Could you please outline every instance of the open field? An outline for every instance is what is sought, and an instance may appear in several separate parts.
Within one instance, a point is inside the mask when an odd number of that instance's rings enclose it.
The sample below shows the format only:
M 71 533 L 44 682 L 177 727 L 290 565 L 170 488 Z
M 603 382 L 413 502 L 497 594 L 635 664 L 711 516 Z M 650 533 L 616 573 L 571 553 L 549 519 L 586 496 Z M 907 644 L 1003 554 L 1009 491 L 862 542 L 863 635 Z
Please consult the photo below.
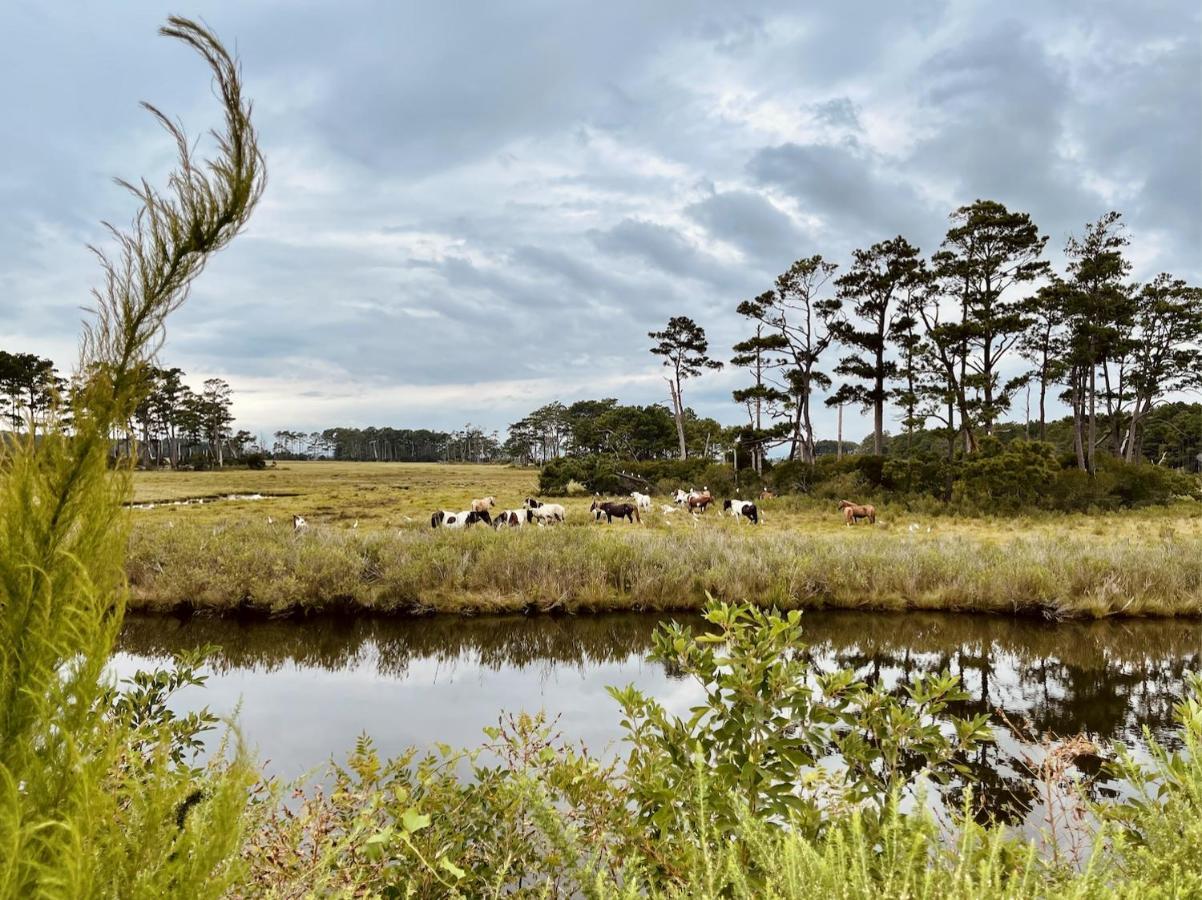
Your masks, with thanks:
M 923 516 L 882 507 L 878 526 L 845 527 L 831 503 L 784 497 L 764 504 L 765 524 L 758 529 L 711 512 L 698 519 L 660 513 L 660 497 L 642 525 L 593 523 L 586 498 L 567 498 L 568 524 L 554 528 L 431 530 L 428 521 L 432 509 L 464 509 L 471 498 L 494 493 L 501 507 L 516 506 L 535 489 L 535 471 L 501 467 L 291 462 L 262 472 L 137 473 L 135 501 L 155 507 L 135 510 L 129 570 L 135 608 L 270 611 L 364 610 L 392 613 L 694 608 L 704 603 L 705 595 L 795 607 L 948 609 L 1070 617 L 1202 614 L 1202 504 L 1189 504 L 1116 514 L 990 518 Z M 157 505 L 166 500 L 259 493 L 261 500 L 224 500 L 198 505 Z M 306 533 L 294 534 L 290 523 L 295 512 L 311 523 Z

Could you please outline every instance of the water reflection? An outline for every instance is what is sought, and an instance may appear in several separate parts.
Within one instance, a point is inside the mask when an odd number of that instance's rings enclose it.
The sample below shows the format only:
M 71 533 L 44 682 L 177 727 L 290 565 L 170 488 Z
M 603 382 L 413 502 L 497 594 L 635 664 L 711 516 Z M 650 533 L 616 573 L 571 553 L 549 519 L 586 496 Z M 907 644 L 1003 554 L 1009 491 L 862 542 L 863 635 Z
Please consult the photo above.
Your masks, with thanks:
M 249 621 L 203 618 L 130 617 L 120 638 L 118 668 L 128 670 L 205 643 L 219 644 L 209 689 L 193 699 L 228 713 L 242 700 L 239 718 L 246 735 L 282 774 L 296 774 L 346 750 L 359 732 L 371 733 L 386 753 L 414 743 L 478 744 L 482 726 L 495 722 L 499 710 L 542 709 L 561 716 L 562 732 L 600 750 L 620 735 L 615 705 L 604 693 L 605 685 L 634 683 L 681 713 L 701 695 L 696 686 L 644 661 L 658 618 L 628 614 L 603 616 Z M 1198 669 L 1202 625 L 1192 621 L 1142 620 L 1055 624 L 1038 621 L 928 613 L 811 612 L 804 619 L 811 658 L 822 668 L 850 667 L 889 686 L 918 673 L 948 669 L 960 675 L 970 696 L 957 713 L 990 712 L 998 726 L 999 743 L 981 748 L 972 760 L 976 793 L 986 797 L 988 811 L 1018 822 L 1036 798 L 1017 760 L 1024 736 L 1011 733 L 1007 721 L 1032 735 L 1089 733 L 1101 741 L 1137 739 L 1145 726 L 1162 739 L 1171 737 L 1173 708 L 1187 673 Z M 953 785 L 948 798 L 958 801 L 964 785 Z M 1095 790 L 1114 790 L 1102 779 Z

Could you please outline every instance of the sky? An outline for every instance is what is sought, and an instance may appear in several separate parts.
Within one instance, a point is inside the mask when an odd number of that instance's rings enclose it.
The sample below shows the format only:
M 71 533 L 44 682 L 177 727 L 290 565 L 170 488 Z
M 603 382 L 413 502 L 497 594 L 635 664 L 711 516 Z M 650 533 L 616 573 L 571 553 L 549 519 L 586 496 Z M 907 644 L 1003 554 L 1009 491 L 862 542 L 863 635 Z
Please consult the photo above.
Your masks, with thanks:
M 174 147 L 137 103 L 150 100 L 198 136 L 220 121 L 205 68 L 189 51 L 155 33 L 170 12 L 201 18 L 239 53 L 269 171 L 267 191 L 246 232 L 210 263 L 185 307 L 170 320 L 161 363 L 185 368 L 195 388 L 214 375 L 232 383 L 238 426 L 259 433 L 352 426 L 503 428 L 543 402 L 613 396 L 630 403 L 668 402 L 647 333 L 682 313 L 702 324 L 720 358 L 748 331 L 734 307 L 770 287 L 793 260 L 817 253 L 845 267 L 851 251 L 901 233 L 927 253 L 937 249 L 952 209 L 983 197 L 1032 214 L 1057 262 L 1066 238 L 1111 208 L 1124 213 L 1137 280 L 1166 271 L 1202 284 L 1202 7 L 1195 1 L 745 3 L 349 2 L 49 3 L 7 0 L 0 8 L 0 163 L 0 348 L 48 355 L 69 371 L 97 266 L 86 246 L 105 242 L 102 221 L 127 222 L 136 208 L 112 177 L 164 179 Z M 685 385 L 685 403 L 730 425 L 745 417 L 729 395 L 746 377 L 729 368 Z M 815 403 L 818 436 L 834 437 L 833 415 Z M 853 413 L 844 425 L 851 438 L 871 429 Z

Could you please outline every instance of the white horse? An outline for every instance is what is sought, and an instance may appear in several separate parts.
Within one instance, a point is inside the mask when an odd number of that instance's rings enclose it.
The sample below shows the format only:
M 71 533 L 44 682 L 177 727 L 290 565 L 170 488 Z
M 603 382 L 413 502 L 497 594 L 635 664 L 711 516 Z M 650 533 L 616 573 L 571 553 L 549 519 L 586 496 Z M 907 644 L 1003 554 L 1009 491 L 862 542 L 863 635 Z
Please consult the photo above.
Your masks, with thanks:
M 637 492 L 632 492 L 630 495 L 639 510 L 649 511 L 652 506 L 651 495 Z
M 543 503 L 536 507 L 529 508 L 528 511 L 532 521 L 537 521 L 539 525 L 554 524 L 566 520 L 566 510 L 562 505 L 551 503 Z

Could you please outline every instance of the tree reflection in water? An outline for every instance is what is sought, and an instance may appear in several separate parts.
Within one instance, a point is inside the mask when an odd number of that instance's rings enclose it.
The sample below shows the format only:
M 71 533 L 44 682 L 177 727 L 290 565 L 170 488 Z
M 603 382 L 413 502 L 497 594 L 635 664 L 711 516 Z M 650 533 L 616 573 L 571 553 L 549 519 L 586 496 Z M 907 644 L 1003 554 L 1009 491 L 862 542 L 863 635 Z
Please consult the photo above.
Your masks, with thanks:
M 823 670 L 850 666 L 863 676 L 893 686 L 916 674 L 947 669 L 959 675 L 971 699 L 958 706 L 957 714 L 991 712 L 998 730 L 998 743 L 980 748 L 971 760 L 973 793 L 982 800 L 982 813 L 1018 822 L 1027 814 L 1035 798 L 1035 787 L 1015 756 L 1026 736 L 1089 734 L 1101 743 L 1113 740 L 1137 742 L 1145 726 L 1163 740 L 1172 737 L 1173 711 L 1187 672 L 1197 671 L 1202 625 L 1182 620 L 1117 620 L 1056 624 L 1034 620 L 937 613 L 829 612 L 806 612 L 804 619 L 811 660 Z M 214 672 L 251 671 L 265 679 L 284 665 L 315 672 L 366 669 L 387 678 L 404 680 L 415 663 L 468 664 L 487 670 L 588 670 L 646 655 L 659 618 L 650 615 L 616 614 L 587 616 L 396 619 L 376 618 L 281 620 L 128 616 L 117 649 L 138 658 L 164 660 L 177 651 L 210 643 L 221 647 L 209 661 Z M 330 753 L 337 753 L 353 735 L 331 735 Z M 965 784 L 951 785 L 946 799 L 959 804 Z M 1114 791 L 1102 775 L 1090 790 Z M 1015 735 L 1006 722 L 1020 723 L 1027 735 Z M 616 737 L 618 716 L 611 710 Z

